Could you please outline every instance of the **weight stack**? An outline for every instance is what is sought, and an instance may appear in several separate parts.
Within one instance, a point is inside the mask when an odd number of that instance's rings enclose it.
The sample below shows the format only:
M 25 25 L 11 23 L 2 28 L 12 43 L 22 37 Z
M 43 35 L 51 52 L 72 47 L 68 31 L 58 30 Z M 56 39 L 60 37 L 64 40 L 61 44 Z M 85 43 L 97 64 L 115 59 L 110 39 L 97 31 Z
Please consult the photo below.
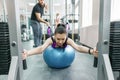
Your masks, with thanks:
M 79 35 L 77 33 L 71 34 L 73 33 L 69 34 L 71 33 L 68 33 L 68 37 L 72 39 L 72 34 L 74 36 L 74 39 L 73 40 L 75 41 L 80 39 Z
M 110 58 L 111 64 L 113 71 L 120 71 L 120 21 L 114 21 L 116 22 L 111 22 L 110 29 L 110 44 L 109 49 L 110 51 L 109 50 L 110 56 L 109 54 Z
M 10 48 L 9 37 L 9 33 L 8 24 L 5 22 L 0 22 L 0 75 L 8 74 L 11 60 Z

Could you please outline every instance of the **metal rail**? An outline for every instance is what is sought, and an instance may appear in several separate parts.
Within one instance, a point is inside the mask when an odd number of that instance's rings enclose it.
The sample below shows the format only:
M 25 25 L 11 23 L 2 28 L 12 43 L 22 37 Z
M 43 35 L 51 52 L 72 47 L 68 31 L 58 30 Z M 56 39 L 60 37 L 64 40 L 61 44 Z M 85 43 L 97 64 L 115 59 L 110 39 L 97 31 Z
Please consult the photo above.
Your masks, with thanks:
M 17 80 L 18 72 L 18 56 L 12 56 L 12 58 L 9 71 L 8 76 L 8 80 Z
M 103 64 L 104 70 L 103 68 L 104 72 L 103 70 L 104 73 L 102 74 L 106 74 L 104 75 L 105 79 L 106 80 L 115 80 L 114 77 L 113 72 L 111 67 L 110 60 L 108 54 L 104 54 L 102 55 L 103 57 Z

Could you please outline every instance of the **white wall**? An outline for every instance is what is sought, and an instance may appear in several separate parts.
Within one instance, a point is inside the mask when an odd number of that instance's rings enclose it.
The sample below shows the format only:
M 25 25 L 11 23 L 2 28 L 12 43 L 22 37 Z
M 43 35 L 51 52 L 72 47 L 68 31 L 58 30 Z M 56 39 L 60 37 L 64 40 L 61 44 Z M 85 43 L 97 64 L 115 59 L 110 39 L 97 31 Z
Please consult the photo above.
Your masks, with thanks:
M 93 26 L 82 27 L 80 31 L 80 42 L 89 46 L 94 47 L 95 47 L 98 41 L 98 25 L 91 25 Z
M 120 0 L 111 0 L 111 21 L 118 20 L 120 20 Z
M 98 25 L 99 23 L 99 12 L 100 0 L 93 0 L 93 2 L 92 9 L 93 7 L 92 12 L 92 25 Z
M 90 17 L 85 17 L 90 19 L 87 21 L 91 21 L 90 22 L 84 21 L 84 24 L 86 25 L 81 25 L 84 27 L 81 27 L 80 32 L 80 42 L 81 42 L 89 46 L 94 47 L 95 47 L 98 41 L 98 32 L 99 18 L 99 0 L 93 0 L 91 4 L 93 4 L 88 6 L 92 6 L 88 8 L 92 8 L 92 13 L 90 10 L 91 14 L 92 15 L 88 14 L 90 15 L 88 16 L 92 16 Z M 86 15 L 81 15 L 84 16 Z M 82 14 L 84 14 L 83 12 Z M 90 24 L 91 22 L 91 26 Z

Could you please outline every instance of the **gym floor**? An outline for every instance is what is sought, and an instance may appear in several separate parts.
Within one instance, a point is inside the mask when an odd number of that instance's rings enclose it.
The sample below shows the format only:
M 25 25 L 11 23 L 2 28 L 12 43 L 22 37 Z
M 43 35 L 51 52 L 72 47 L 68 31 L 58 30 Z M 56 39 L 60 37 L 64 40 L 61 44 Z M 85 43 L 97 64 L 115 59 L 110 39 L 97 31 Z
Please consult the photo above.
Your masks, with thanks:
M 47 66 L 47 65 L 44 61 L 42 56 L 44 55 L 40 54 L 28 57 L 27 60 L 27 68 L 28 66 L 27 70 L 25 70 L 23 71 L 24 75 L 23 73 L 24 80 L 97 80 L 97 68 L 94 68 L 93 65 L 93 61 L 94 57 L 92 55 L 84 54 L 80 53 L 76 51 L 75 58 L 72 64 L 70 64 L 72 65 L 68 67 L 63 69 L 53 69 Z M 31 40 L 27 42 L 23 42 L 23 48 L 28 50 L 32 48 L 33 48 L 33 40 Z
M 27 69 L 23 71 L 23 74 L 24 80 L 97 80 L 97 68 L 94 68 L 93 65 L 93 61 L 94 57 L 92 55 L 84 54 L 77 52 L 76 52 L 74 61 L 73 62 L 71 65 L 71 66 L 68 67 L 63 69 L 53 69 L 47 66 L 47 65 L 44 61 L 42 56 L 44 55 L 40 54 L 28 57 L 26 60 L 27 60 Z M 29 40 L 31 41 L 23 42 L 23 48 L 28 50 L 33 48 L 33 40 Z M 7 75 L 0 75 L 0 80 L 7 80 Z

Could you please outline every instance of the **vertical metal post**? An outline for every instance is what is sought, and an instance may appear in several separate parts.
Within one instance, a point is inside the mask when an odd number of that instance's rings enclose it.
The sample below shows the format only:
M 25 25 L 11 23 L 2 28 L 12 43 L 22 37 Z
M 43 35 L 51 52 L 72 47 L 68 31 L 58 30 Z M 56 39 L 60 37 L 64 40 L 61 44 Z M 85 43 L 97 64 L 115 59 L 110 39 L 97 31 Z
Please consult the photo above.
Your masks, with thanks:
M 68 21 L 67 16 L 67 8 L 68 4 L 67 6 L 67 0 L 65 0 L 65 13 L 66 21 Z
M 54 22 L 53 17 L 53 0 L 49 0 L 49 9 L 50 13 L 49 11 L 50 17 L 50 24 L 52 27 L 53 23 L 53 20 Z
M 104 67 L 103 68 L 104 63 L 103 65 L 104 62 L 102 54 L 109 54 L 109 40 L 110 26 L 110 16 L 111 4 L 111 0 L 100 0 L 100 9 L 99 13 L 100 11 L 99 18 L 99 36 L 98 49 L 99 53 L 98 64 L 98 80 L 105 80 L 104 71 L 103 73 Z
M 6 22 L 6 14 L 5 9 L 6 11 L 5 7 L 6 9 L 5 4 L 5 0 L 3 0 L 3 19 L 4 17 L 3 21 Z
M 29 31 L 28 22 L 28 16 L 27 9 L 27 5 L 25 9 L 25 15 L 24 13 L 25 17 L 25 20 L 27 28 Z
M 71 0 L 72 6 L 72 38 L 74 41 L 74 37 L 75 27 L 74 19 L 75 21 L 75 0 Z
M 82 7 L 81 9 L 82 5 L 82 0 L 78 0 L 78 39 L 79 37 L 78 41 L 80 41 L 80 37 L 79 39 L 80 35 L 80 31 L 82 19 L 81 20 L 82 16 L 81 18 L 82 10 L 81 12 Z
M 20 31 L 21 33 L 20 29 L 21 31 L 20 26 L 20 19 L 19 8 L 19 4 L 18 0 L 6 0 L 6 3 L 8 15 L 8 20 L 9 30 L 10 40 L 10 44 L 11 56 L 18 56 L 18 61 L 19 61 L 18 65 L 19 63 L 18 67 L 17 80 L 23 80 L 23 75 L 22 77 L 23 73 L 23 69 L 22 71 L 23 68 L 22 66 L 21 53 L 22 49 L 21 44 L 21 36 Z

